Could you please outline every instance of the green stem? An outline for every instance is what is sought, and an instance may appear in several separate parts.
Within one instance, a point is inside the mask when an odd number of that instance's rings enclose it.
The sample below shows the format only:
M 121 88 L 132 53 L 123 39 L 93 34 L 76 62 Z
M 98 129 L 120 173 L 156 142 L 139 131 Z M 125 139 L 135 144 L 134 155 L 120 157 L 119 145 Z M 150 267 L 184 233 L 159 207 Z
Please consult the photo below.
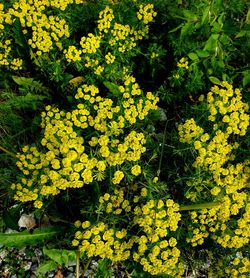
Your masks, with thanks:
M 88 269 L 89 265 L 92 260 L 91 257 L 87 262 L 83 270 L 82 276 L 83 278 L 85 273 Z
M 166 139 L 166 134 L 168 122 L 168 120 L 165 125 L 163 137 L 162 147 L 160 156 L 159 165 L 157 173 L 158 177 L 160 175 L 162 162 L 163 157 L 164 147 Z
M 15 158 L 17 158 L 16 155 L 12 153 L 6 149 L 1 146 L 0 145 L 0 150 L 1 150 L 7 154 Z
M 198 204 L 188 205 L 180 206 L 180 211 L 195 210 L 197 210 L 216 207 L 222 204 L 220 203 L 222 202 L 209 202 L 207 203 Z

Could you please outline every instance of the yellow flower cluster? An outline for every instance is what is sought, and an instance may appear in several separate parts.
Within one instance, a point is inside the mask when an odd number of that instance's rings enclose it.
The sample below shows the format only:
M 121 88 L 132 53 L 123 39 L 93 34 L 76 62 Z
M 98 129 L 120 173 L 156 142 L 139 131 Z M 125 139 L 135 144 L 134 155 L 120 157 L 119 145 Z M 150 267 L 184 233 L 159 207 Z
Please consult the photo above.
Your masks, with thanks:
M 85 253 L 89 257 L 99 256 L 104 259 L 105 258 L 109 259 L 114 262 L 125 261 L 130 257 L 130 250 L 134 243 L 133 237 L 126 241 L 127 229 L 117 230 L 108 227 L 108 225 L 103 222 L 98 222 L 95 226 L 90 226 L 90 221 L 86 221 L 82 223 L 83 231 L 77 231 L 75 234 L 75 238 L 72 242 L 72 246 L 78 246 L 81 253 Z
M 177 62 L 177 67 L 182 68 L 188 69 L 189 68 L 188 63 L 188 59 L 183 57 L 183 59 L 182 57 L 178 63 Z
M 81 48 L 80 50 L 73 46 L 70 46 L 68 50 L 64 50 L 65 56 L 68 62 L 85 61 L 84 66 L 88 68 L 92 68 L 93 72 L 97 75 L 101 75 L 104 70 L 105 70 L 105 66 L 113 64 L 116 58 L 115 54 L 117 51 L 123 53 L 130 50 L 136 46 L 136 41 L 143 39 L 148 33 L 149 29 L 147 24 L 151 21 L 150 16 L 155 16 L 156 14 L 153 10 L 153 5 L 146 5 L 143 9 L 144 13 L 143 17 L 145 18 L 144 26 L 137 30 L 128 25 L 124 25 L 120 23 L 116 22 L 112 22 L 114 18 L 113 10 L 107 6 L 104 10 L 99 13 L 99 17 L 97 29 L 97 35 L 89 33 L 87 37 L 82 37 L 80 42 Z M 100 53 L 101 49 L 101 43 L 106 40 L 109 44 L 110 49 L 105 49 L 105 53 Z M 82 53 L 85 56 L 81 56 Z M 100 49 L 100 51 L 96 50 Z
M 109 41 L 110 46 L 118 45 L 118 51 L 120 52 L 124 52 L 130 50 L 134 47 L 136 46 L 136 39 L 135 35 L 134 35 L 136 31 L 128 25 L 124 25 L 117 23 L 115 23 L 113 28 L 111 31 L 112 37 Z
M 232 194 L 236 193 L 247 187 L 247 186 L 249 175 L 250 167 L 249 169 L 250 160 L 243 161 L 245 162 L 234 164 L 236 165 L 230 165 L 230 163 L 228 167 L 222 167 L 220 170 L 220 175 L 215 175 L 214 173 L 214 179 L 218 187 L 223 188 L 224 188 L 226 194 Z
M 104 67 L 103 66 L 99 66 L 95 69 L 94 73 L 97 75 L 102 75 L 100 74 L 104 71 Z
M 58 16 L 52 15 L 47 16 L 46 11 L 49 8 L 57 8 L 63 10 L 70 4 L 74 3 L 74 0 L 64 1 L 60 0 L 54 1 L 43 0 L 39 1 L 27 0 L 20 1 L 16 1 L 11 8 L 10 8 L 4 13 L 5 23 L 11 25 L 15 20 L 15 18 L 19 18 L 20 21 L 23 28 L 23 32 L 26 36 L 31 30 L 32 36 L 27 40 L 29 45 L 36 50 L 36 55 L 41 55 L 42 53 L 51 51 L 53 48 L 53 44 L 59 41 L 63 37 L 69 37 L 69 28 L 64 19 L 60 19 Z
M 0 28 L 1 32 L 0 33 L 0 38 L 2 36 L 4 28 L 4 4 L 0 3 Z
M 134 209 L 134 218 L 133 222 L 139 226 L 143 231 L 141 236 L 137 236 L 135 241 L 138 246 L 137 250 L 133 253 L 133 259 L 138 262 L 143 266 L 143 270 L 148 272 L 152 275 L 163 274 L 167 274 L 175 277 L 179 277 L 183 274 L 184 268 L 183 264 L 179 262 L 180 252 L 176 246 L 178 241 L 173 237 L 167 238 L 169 231 L 176 231 L 178 227 L 178 223 L 181 219 L 181 215 L 179 212 L 179 205 L 169 198 L 167 201 L 159 200 L 151 200 L 140 206 L 136 206 Z M 141 194 L 144 195 L 147 193 L 142 191 Z
M 191 213 L 191 217 L 192 221 L 195 225 L 191 228 L 192 232 L 191 238 L 186 239 L 194 246 L 203 243 L 205 238 L 211 233 L 214 240 L 225 248 L 240 248 L 249 243 L 249 233 L 246 228 L 249 224 L 249 206 L 247 198 L 247 194 L 248 182 L 250 174 L 249 160 L 240 163 L 232 164 L 234 158 L 233 151 L 239 147 L 239 143 L 234 143 L 232 139 L 232 135 L 242 136 L 246 134 L 246 130 L 249 124 L 249 115 L 247 115 L 248 105 L 242 101 L 240 90 L 234 88 L 226 82 L 222 82 L 221 87 L 214 86 L 208 94 L 207 99 L 210 121 L 217 121 L 213 125 L 214 135 L 212 136 L 202 130 L 197 136 L 193 136 L 194 128 L 188 128 L 191 122 L 195 126 L 196 124 L 193 119 L 189 120 L 179 128 L 180 141 L 192 144 L 198 153 L 196 160 L 193 165 L 200 170 L 202 169 L 212 175 L 204 187 L 209 188 L 210 193 L 220 204 L 216 207 L 209 209 L 204 209 L 200 211 Z M 244 215 L 237 221 L 237 225 L 232 227 L 230 221 L 233 215 Z M 200 191 L 204 189 L 200 187 Z
M 115 23 L 113 29 L 112 28 L 111 33 L 113 36 L 115 41 L 124 40 L 128 37 L 131 31 L 131 27 L 128 25 L 124 25 L 117 23 Z
M 11 40 L 8 40 L 4 41 L 4 43 L 0 42 L 0 49 L 4 51 L 4 54 L 0 53 L 0 65 L 9 65 L 8 58 L 9 55 L 11 50 L 10 43 L 11 45 Z
M 100 47 L 101 37 L 102 36 L 95 36 L 94 34 L 90 33 L 89 33 L 87 37 L 82 37 L 80 43 L 80 44 L 82 48 L 82 53 L 96 53 L 97 49 Z
M 137 13 L 137 15 L 138 19 L 143 21 L 144 24 L 147 24 L 153 21 L 154 17 L 156 17 L 157 13 L 157 12 L 154 11 L 154 5 L 152 4 L 148 4 L 146 5 L 140 5 L 139 10 Z
M 109 52 L 105 55 L 105 59 L 107 64 L 111 64 L 114 63 L 116 57 Z
M 239 144 L 235 143 L 232 144 L 230 135 L 238 135 L 242 136 L 246 134 L 247 127 L 249 126 L 249 115 L 247 114 L 248 106 L 247 104 L 241 101 L 241 95 L 238 89 L 233 90 L 233 87 L 226 82 L 222 82 L 221 89 L 217 86 L 212 87 L 211 92 L 209 92 L 207 98 L 208 108 L 210 113 L 209 120 L 215 120 L 215 115 L 218 115 L 217 122 L 212 126 L 215 131 L 215 135 L 211 137 L 208 133 L 204 133 L 203 129 L 197 126 L 194 119 L 187 120 L 185 124 L 178 126 L 180 142 L 185 142 L 190 144 L 193 143 L 194 147 L 199 153 L 194 164 L 195 168 L 203 167 L 208 170 L 213 174 L 214 179 L 218 185 L 222 185 L 224 183 L 220 181 L 221 177 L 226 176 L 231 172 L 234 171 L 230 165 L 230 172 L 227 168 L 223 168 L 226 163 L 234 159 L 232 152 L 233 150 L 238 148 Z M 217 195 L 215 189 L 212 195 Z M 225 117 L 227 117 L 232 120 L 225 120 Z M 242 167 L 239 163 L 237 167 Z
M 193 225 L 194 226 L 189 229 L 192 233 L 191 238 L 187 237 L 187 242 L 192 244 L 191 245 L 194 247 L 198 245 L 200 245 L 204 243 L 204 239 L 208 237 L 210 232 L 214 232 L 220 229 L 221 227 L 220 223 L 218 220 L 218 213 L 221 209 L 221 206 L 218 205 L 217 207 L 209 209 L 203 209 L 197 212 L 193 211 L 190 213 Z M 226 201 L 225 203 L 224 201 L 223 206 L 224 206 L 225 217 L 222 221 L 227 221 L 229 217 L 229 214 L 226 214 L 226 208 L 228 208 Z M 223 224 L 222 229 L 224 229 L 225 225 L 224 226 Z
M 201 136 L 204 132 L 203 128 L 202 128 L 198 126 L 193 118 L 186 120 L 184 124 L 180 124 L 178 127 L 179 137 L 179 141 L 183 143 L 187 143 L 189 144 L 195 139 Z
M 8 66 L 12 69 L 14 70 L 18 70 L 22 69 L 22 65 L 23 63 L 22 59 L 18 58 L 12 58 L 10 54 L 11 52 L 11 46 L 10 46 L 12 42 L 11 40 L 5 40 L 4 42 L 0 42 L 0 50 L 1 52 L 2 49 L 3 53 L 0 52 L 0 64 L 1 66 L 3 65 Z
M 171 275 L 175 277 L 179 277 L 183 274 L 184 268 L 183 264 L 179 262 L 180 251 L 177 247 L 177 240 L 168 234 L 172 231 L 176 231 L 181 217 L 179 210 L 179 205 L 170 199 L 165 201 L 161 200 L 155 200 L 145 201 L 148 194 L 148 190 L 144 187 L 140 189 L 135 183 L 129 192 L 126 188 L 115 189 L 113 194 L 106 193 L 99 198 L 99 207 L 96 212 L 100 214 L 104 219 L 109 219 L 113 229 L 109 229 L 105 222 L 101 220 L 95 225 L 91 226 L 89 221 L 82 222 L 78 221 L 74 224 L 78 228 L 82 227 L 85 231 L 78 230 L 75 234 L 75 238 L 72 242 L 72 246 L 78 246 L 80 252 L 84 252 L 88 257 L 99 256 L 102 258 L 108 258 L 114 261 L 123 261 L 131 258 L 142 265 L 144 270 L 148 272 L 152 275 L 163 274 Z M 130 223 L 127 227 L 127 231 L 123 228 L 116 228 L 124 225 L 120 220 L 123 213 L 123 219 L 129 221 L 133 220 L 131 224 L 133 228 L 133 234 L 131 235 L 129 229 Z M 133 196 L 139 189 L 140 195 Z M 142 203 L 136 206 L 140 198 Z M 133 198 L 132 203 L 128 200 Z M 129 199 L 125 199 L 125 193 L 128 198 Z M 120 249 L 118 255 L 118 247 Z
M 124 109 L 125 118 L 130 124 L 134 124 L 137 120 L 137 119 L 142 120 L 147 116 L 150 110 L 155 110 L 157 109 L 157 105 L 156 105 L 159 100 L 159 98 L 154 96 L 151 92 L 147 92 L 146 96 L 147 100 L 145 101 L 144 102 L 142 98 L 139 98 L 142 92 L 139 86 L 134 77 L 130 76 L 125 76 L 125 80 L 124 85 L 119 87 L 120 92 L 123 94 L 124 101 L 123 101 L 122 105 Z M 138 99 L 138 101 L 135 100 Z
M 37 188 L 33 189 L 33 184 L 35 183 L 38 172 L 38 170 L 47 165 L 47 162 L 45 162 L 44 157 L 37 149 L 36 147 L 32 147 L 30 148 L 26 146 L 26 147 L 23 148 L 23 154 L 18 154 L 17 157 L 19 160 L 16 164 L 26 177 L 27 176 L 29 175 L 32 170 L 33 174 L 30 178 L 22 178 L 20 183 L 14 184 L 11 185 L 12 190 L 15 190 L 16 192 L 14 199 L 22 202 L 35 201 L 38 197 L 38 190 Z
M 197 150 L 199 154 L 196 159 L 195 163 L 192 165 L 195 167 L 203 167 L 208 169 L 212 172 L 216 172 L 230 159 L 230 155 L 233 149 L 234 149 L 234 145 L 230 144 L 228 141 L 228 137 L 225 133 L 220 130 L 217 130 L 211 140 L 207 143 L 210 137 L 207 133 L 203 134 L 199 139 L 194 142 L 194 146 L 196 150 Z
M 246 278 L 249 277 L 250 273 L 250 262 L 249 258 L 245 257 L 236 257 L 231 263 L 231 265 L 227 266 L 225 269 L 225 273 L 229 276 L 233 278 L 238 278 L 238 277 L 242 278 Z
M 18 70 L 22 69 L 23 61 L 22 59 L 18 58 L 14 58 L 11 62 L 10 68 L 14 70 Z
M 250 261 L 248 257 L 247 256 L 243 256 L 241 252 L 237 252 L 236 255 L 232 256 L 227 256 L 226 258 L 222 258 L 217 262 L 213 266 L 209 273 L 211 277 L 217 277 L 222 278 L 226 277 L 235 278 L 241 277 L 239 278 L 245 278 L 249 277 L 250 273 Z
M 63 11 L 67 8 L 67 6 L 74 3 L 77 4 L 81 4 L 86 2 L 86 0 L 54 0 L 49 2 L 52 2 L 50 3 L 51 7 L 54 7 L 59 9 Z M 47 0 L 46 2 L 48 2 Z
M 160 237 L 166 237 L 168 233 L 168 229 L 175 232 L 178 227 L 178 223 L 181 218 L 181 214 L 177 211 L 179 211 L 179 205 L 169 198 L 164 204 L 164 200 L 152 200 L 148 201 L 145 205 L 140 206 L 136 206 L 134 210 L 135 217 L 134 218 L 134 222 L 144 229 L 147 234 L 150 241 L 153 242 L 157 242 Z
M 210 114 L 208 118 L 209 120 L 214 122 L 217 121 L 221 122 L 221 124 L 215 124 L 213 129 L 219 129 L 222 125 L 225 130 L 225 134 L 229 135 L 232 134 L 243 136 L 246 134 L 247 127 L 249 126 L 249 115 L 247 114 L 248 108 L 248 104 L 243 102 L 241 93 L 239 89 L 233 89 L 233 86 L 224 81 L 221 84 L 221 89 L 217 86 L 213 86 L 207 96 L 208 107 Z
M 65 49 L 64 51 L 65 57 L 68 62 L 72 62 L 81 61 L 81 57 L 82 51 L 77 49 L 75 46 L 69 46 L 68 50 Z
M 144 119 L 151 110 L 157 109 L 157 104 L 158 99 L 151 93 L 144 95 L 133 77 L 126 75 L 121 95 L 112 96 L 113 100 L 110 98 L 101 96 L 99 90 L 96 86 L 84 84 L 78 88 L 75 98 L 80 102 L 75 109 L 70 112 L 65 112 L 50 106 L 46 106 L 46 112 L 42 112 L 42 122 L 41 126 L 44 130 L 44 135 L 41 141 L 41 145 L 45 148 L 45 152 L 39 151 L 35 148 L 24 147 L 23 154 L 18 155 L 19 160 L 17 165 L 23 173 L 32 183 L 28 184 L 22 182 L 18 185 L 12 185 L 16 192 L 16 199 L 22 202 L 31 201 L 42 201 L 46 196 L 59 194 L 61 190 L 65 190 L 68 188 L 79 188 L 86 184 L 90 184 L 95 180 L 99 181 L 104 179 L 106 168 L 110 166 L 114 175 L 112 181 L 115 184 L 119 184 L 125 177 L 122 164 L 127 161 L 134 162 L 140 160 L 141 156 L 147 149 L 143 146 L 146 142 L 144 134 L 134 130 L 130 132 L 126 131 L 128 127 Z M 79 129 L 88 129 L 87 133 L 92 135 L 85 140 L 75 131 Z M 136 163 L 131 170 L 132 174 L 136 176 L 140 174 L 141 168 Z M 34 203 L 39 207 L 42 203 Z
M 100 62 L 96 59 L 91 59 L 90 57 L 86 56 L 87 57 L 83 57 L 85 58 L 85 62 L 84 66 L 87 68 L 91 68 L 91 67 L 96 69 L 98 67 L 99 63 Z
M 237 191 L 232 194 L 225 195 L 217 206 L 209 209 L 203 209 L 197 212 L 192 212 L 190 213 L 192 221 L 194 225 L 191 229 L 192 233 L 191 237 L 186 240 L 194 246 L 198 244 L 203 244 L 205 238 L 211 234 L 212 239 L 213 239 L 218 243 L 225 248 L 240 248 L 245 245 L 249 243 L 250 234 L 248 230 L 249 222 L 249 214 L 250 206 L 249 204 L 245 205 L 247 201 L 247 194 L 244 192 L 237 192 Z M 234 230 L 230 225 L 230 221 L 232 216 L 237 215 L 241 213 L 244 208 L 245 212 L 237 221 L 237 226 L 234 226 Z M 248 173 L 248 177 L 245 182 L 245 188 L 247 185 L 247 181 L 249 177 Z
M 102 10 L 99 14 L 98 26 L 99 31 L 102 32 L 107 33 L 111 26 L 111 23 L 114 18 L 113 10 L 107 6 L 106 7 L 103 11 Z
M 237 220 L 237 225 L 235 230 L 233 232 L 232 230 L 228 231 L 227 232 L 226 228 L 220 236 L 215 235 L 214 234 L 212 238 L 218 242 L 219 244 L 225 248 L 241 248 L 241 247 L 249 244 L 250 238 L 250 233 L 249 229 L 250 221 L 250 204 L 248 203 L 246 207 L 245 212 L 240 219 Z
M 131 207 L 129 201 L 126 199 L 124 199 L 124 195 L 125 189 L 123 188 L 119 189 L 116 189 L 115 188 L 113 196 L 107 193 L 100 197 L 99 200 L 100 205 L 101 203 L 102 210 L 106 212 L 108 214 L 120 215 L 122 212 L 127 213 L 131 211 Z

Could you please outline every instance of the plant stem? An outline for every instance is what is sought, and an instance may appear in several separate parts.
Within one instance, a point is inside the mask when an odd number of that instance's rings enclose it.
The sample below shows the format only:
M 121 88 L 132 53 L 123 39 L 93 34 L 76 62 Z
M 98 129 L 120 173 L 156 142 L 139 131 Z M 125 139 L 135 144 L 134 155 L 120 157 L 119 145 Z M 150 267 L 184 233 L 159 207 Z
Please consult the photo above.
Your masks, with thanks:
M 91 257 L 87 262 L 84 268 L 82 276 L 84 275 L 88 268 L 91 261 L 92 261 Z
M 12 153 L 6 149 L 1 146 L 0 145 L 0 150 L 1 150 L 7 154 L 15 158 L 16 158 L 16 155 Z
M 80 251 L 77 251 L 76 254 L 76 278 L 79 278 L 80 276 Z
M 198 204 L 188 205 L 180 206 L 180 211 L 194 210 L 198 210 L 207 208 L 211 208 L 221 205 L 221 202 L 209 202 L 207 203 Z
M 159 165 L 157 173 L 158 177 L 160 175 L 162 162 L 163 157 L 164 147 L 166 138 L 166 134 L 168 122 L 168 120 L 165 125 L 163 137 L 162 147 L 160 157 Z

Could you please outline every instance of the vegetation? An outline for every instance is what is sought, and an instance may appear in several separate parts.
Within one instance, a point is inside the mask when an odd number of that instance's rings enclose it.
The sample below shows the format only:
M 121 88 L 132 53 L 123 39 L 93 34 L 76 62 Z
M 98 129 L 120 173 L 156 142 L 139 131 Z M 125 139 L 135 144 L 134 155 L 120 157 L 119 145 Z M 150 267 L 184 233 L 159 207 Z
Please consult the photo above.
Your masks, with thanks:
M 35 271 L 37 277 L 45 277 L 51 272 L 64 274 L 72 261 L 76 263 L 76 277 L 86 274 L 93 262 L 97 262 L 93 277 L 188 277 L 192 274 L 200 278 L 204 274 L 213 277 L 246 277 L 250 276 L 249 242 L 250 206 L 249 199 L 250 155 L 249 118 L 250 82 L 250 16 L 249 1 L 243 0 L 222 1 L 218 0 L 171 1 L 161 0 L 142 1 L 90 0 L 12 0 L 0 2 L 0 166 L 0 251 L 33 246 L 42 250 L 43 257 Z M 31 274 L 13 262 L 10 254 L 0 265 L 11 264 L 9 272 L 23 278 Z

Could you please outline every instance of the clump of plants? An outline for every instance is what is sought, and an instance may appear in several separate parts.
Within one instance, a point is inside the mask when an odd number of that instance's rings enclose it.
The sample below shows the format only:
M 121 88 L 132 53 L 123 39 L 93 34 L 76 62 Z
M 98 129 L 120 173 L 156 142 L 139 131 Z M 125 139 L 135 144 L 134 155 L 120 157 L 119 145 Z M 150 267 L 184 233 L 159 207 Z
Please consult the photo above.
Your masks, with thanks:
M 117 268 L 129 277 L 186 277 L 195 268 L 199 274 L 204 264 L 208 265 L 205 273 L 217 277 L 247 277 L 249 273 L 249 192 L 249 107 L 245 93 L 248 82 L 243 78 L 243 90 L 233 85 L 233 70 L 230 66 L 234 59 L 224 61 L 222 46 L 220 52 L 214 53 L 213 44 L 225 45 L 225 51 L 231 52 L 229 45 L 230 37 L 222 34 L 224 21 L 234 12 L 221 5 L 221 10 L 225 9 L 225 17 L 217 17 L 215 10 L 216 2 L 207 6 L 202 16 L 197 14 L 197 30 L 206 30 L 203 38 L 197 39 L 197 45 L 191 44 L 188 32 L 194 37 L 191 16 L 198 10 L 190 3 L 190 12 L 184 9 L 184 1 L 165 7 L 164 1 L 72 1 L 29 1 L 23 0 L 0 4 L 0 47 L 1 95 L 4 105 L 0 113 L 9 112 L 10 120 L 3 121 L 3 130 L 7 130 L 5 139 L 1 136 L 1 159 L 6 165 L 0 172 L 5 177 L 1 189 L 4 193 L 4 202 L 0 239 L 0 248 L 11 247 L 21 248 L 28 245 L 43 246 L 44 260 L 37 269 L 37 275 L 45 275 L 50 271 L 63 272 L 74 261 L 77 278 L 87 272 L 93 262 L 97 262 L 96 277 L 110 277 L 117 274 Z M 185 15 L 186 25 L 176 26 L 178 20 L 172 15 L 179 5 Z M 173 30 L 165 34 L 160 27 L 166 19 Z M 10 119 L 17 119 L 24 130 L 16 133 L 16 127 Z M 149 64 L 153 69 L 149 80 L 144 80 Z M 25 211 L 30 222 L 21 223 L 19 219 Z M 156 78 L 156 70 L 167 75 L 165 80 Z M 172 63 L 166 66 L 166 53 L 172 56 Z M 214 67 L 213 73 L 205 74 L 211 62 Z M 203 49 L 198 49 L 211 34 Z M 167 38 L 170 42 L 167 47 L 162 41 Z M 217 61 L 222 71 L 215 71 Z M 11 234 L 6 233 L 7 227 L 13 230 Z M 196 90 L 203 93 L 198 96 L 194 94 Z M 176 32 L 180 29 L 182 34 L 178 37 Z M 170 12 L 168 16 L 164 13 L 168 8 Z M 157 63 L 163 64 L 160 71 Z

